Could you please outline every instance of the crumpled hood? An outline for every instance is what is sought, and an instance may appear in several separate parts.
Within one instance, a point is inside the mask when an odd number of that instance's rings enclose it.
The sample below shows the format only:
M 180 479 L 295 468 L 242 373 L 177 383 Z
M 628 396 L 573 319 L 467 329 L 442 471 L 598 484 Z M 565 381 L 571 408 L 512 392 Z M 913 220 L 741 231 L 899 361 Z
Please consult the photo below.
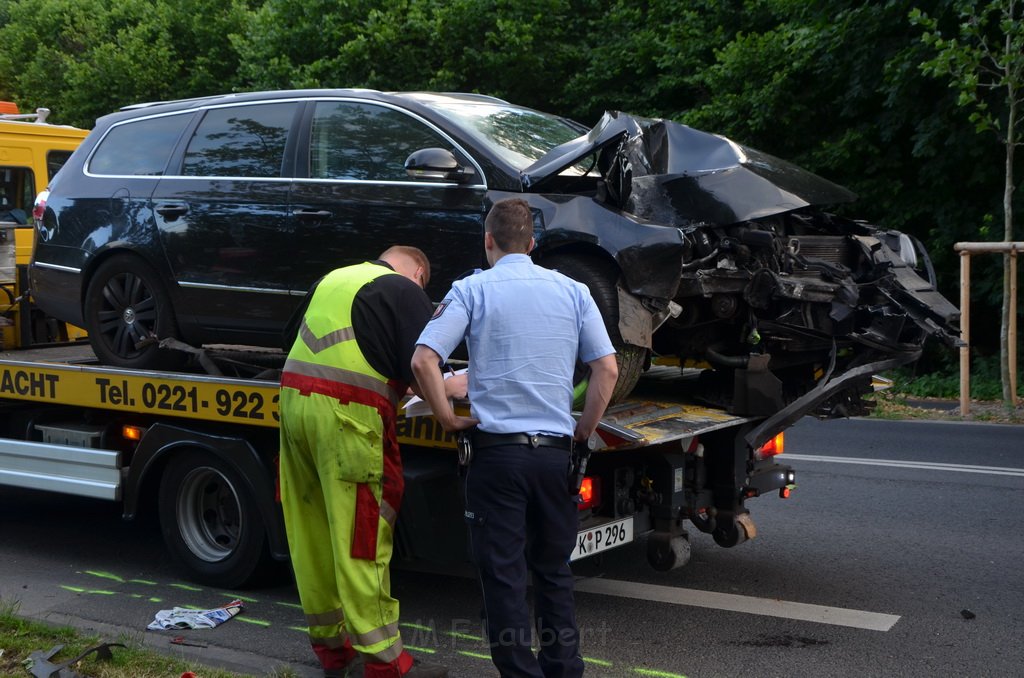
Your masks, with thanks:
M 683 227 L 696 223 L 729 224 L 790 211 L 811 205 L 827 205 L 850 202 L 857 198 L 854 193 L 793 164 L 736 143 L 724 137 L 707 133 L 673 121 L 640 117 L 612 111 L 606 113 L 588 134 L 554 148 L 522 173 L 523 186 L 530 189 L 595 152 L 601 153 L 598 165 L 607 183 L 611 200 L 625 211 L 661 224 Z

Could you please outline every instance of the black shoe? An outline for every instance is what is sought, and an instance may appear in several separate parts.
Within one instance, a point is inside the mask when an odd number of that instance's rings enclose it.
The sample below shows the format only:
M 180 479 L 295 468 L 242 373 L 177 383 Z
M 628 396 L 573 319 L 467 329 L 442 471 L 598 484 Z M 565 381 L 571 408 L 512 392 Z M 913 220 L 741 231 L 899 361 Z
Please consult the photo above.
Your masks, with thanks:
M 361 655 L 357 655 L 354 659 L 347 664 L 344 668 L 324 671 L 324 678 L 363 678 L 364 674 L 364 660 Z
M 448 678 L 448 668 L 438 664 L 425 663 L 418 659 L 414 659 L 412 668 L 407 673 L 403 674 L 403 678 Z

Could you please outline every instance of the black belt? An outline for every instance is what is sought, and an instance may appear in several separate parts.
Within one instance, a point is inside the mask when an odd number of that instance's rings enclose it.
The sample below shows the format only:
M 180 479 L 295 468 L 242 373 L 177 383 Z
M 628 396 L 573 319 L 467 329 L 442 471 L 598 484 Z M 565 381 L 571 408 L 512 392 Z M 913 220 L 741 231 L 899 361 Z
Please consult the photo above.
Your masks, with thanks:
M 503 445 L 527 445 L 533 448 L 542 447 L 553 447 L 568 450 L 572 450 L 572 436 L 556 436 L 537 434 L 533 435 L 524 433 L 492 434 L 477 430 L 472 433 L 472 441 L 475 448 L 481 449 Z

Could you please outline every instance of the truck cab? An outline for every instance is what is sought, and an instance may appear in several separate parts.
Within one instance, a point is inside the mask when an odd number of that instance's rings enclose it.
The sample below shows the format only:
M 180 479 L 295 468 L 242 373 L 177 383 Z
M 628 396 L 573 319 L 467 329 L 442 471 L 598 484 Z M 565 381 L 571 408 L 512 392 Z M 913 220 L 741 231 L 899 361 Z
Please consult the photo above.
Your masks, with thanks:
M 73 339 L 81 335 L 81 331 L 55 322 L 49 322 L 32 308 L 27 295 L 23 294 L 28 279 L 19 281 L 19 270 L 23 275 L 31 256 L 34 233 L 32 213 L 36 197 L 44 189 L 89 132 L 73 126 L 48 124 L 49 109 L 39 108 L 33 113 L 21 113 L 15 103 L 0 101 L 0 286 L 3 292 L 0 296 L 2 348 L 24 347 L 31 344 Z

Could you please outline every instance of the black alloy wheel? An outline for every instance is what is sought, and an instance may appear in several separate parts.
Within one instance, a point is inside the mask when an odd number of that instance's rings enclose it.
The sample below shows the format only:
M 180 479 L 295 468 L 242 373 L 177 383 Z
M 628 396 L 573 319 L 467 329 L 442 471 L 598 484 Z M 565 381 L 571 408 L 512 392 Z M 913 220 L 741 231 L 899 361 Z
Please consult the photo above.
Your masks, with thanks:
M 131 256 L 118 256 L 102 263 L 90 280 L 84 303 L 84 316 L 92 348 L 101 363 L 121 367 L 144 369 L 172 369 L 183 364 L 183 354 L 159 348 L 160 339 L 175 337 L 177 330 L 170 300 L 154 271 L 139 259 Z

